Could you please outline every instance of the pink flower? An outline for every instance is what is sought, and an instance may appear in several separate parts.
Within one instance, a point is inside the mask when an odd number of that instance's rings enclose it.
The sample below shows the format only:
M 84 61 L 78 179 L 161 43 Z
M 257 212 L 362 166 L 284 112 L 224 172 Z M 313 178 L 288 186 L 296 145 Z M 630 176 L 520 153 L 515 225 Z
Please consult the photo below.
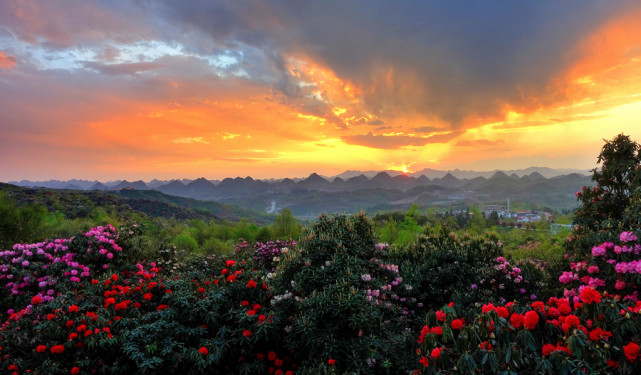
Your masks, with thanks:
M 637 240 L 637 236 L 632 232 L 622 232 L 620 236 L 620 240 L 623 242 L 630 242 L 635 241 Z

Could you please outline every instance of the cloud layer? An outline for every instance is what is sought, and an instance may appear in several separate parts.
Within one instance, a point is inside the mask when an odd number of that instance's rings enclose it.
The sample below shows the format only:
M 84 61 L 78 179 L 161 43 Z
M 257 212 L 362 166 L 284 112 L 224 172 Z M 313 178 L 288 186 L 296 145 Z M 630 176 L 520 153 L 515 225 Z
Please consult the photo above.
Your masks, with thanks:
M 552 158 L 568 167 L 594 162 L 594 152 L 584 157 L 585 150 L 622 131 L 641 136 L 634 122 L 641 84 L 641 5 L 637 2 L 568 1 L 564 2 L 502 1 L 483 3 L 464 1 L 385 2 L 381 1 L 266 2 L 260 1 L 86 1 L 79 3 L 28 0 L 0 3 L 0 157 L 11 162 L 0 167 L 0 180 L 68 173 L 72 177 L 117 177 L 117 173 L 175 177 L 182 172 L 193 176 L 207 170 L 210 177 L 232 175 L 296 176 L 316 170 L 330 173 L 348 169 L 411 165 L 417 167 L 436 166 L 514 167 L 507 162 Z M 559 142 L 527 143 L 572 131 L 586 129 L 571 148 Z

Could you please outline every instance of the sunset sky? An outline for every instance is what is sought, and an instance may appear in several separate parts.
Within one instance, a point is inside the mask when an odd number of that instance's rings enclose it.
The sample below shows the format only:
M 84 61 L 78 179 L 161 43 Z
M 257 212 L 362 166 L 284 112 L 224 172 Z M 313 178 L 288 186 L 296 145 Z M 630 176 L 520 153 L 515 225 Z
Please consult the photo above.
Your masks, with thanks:
M 604 140 L 623 132 L 641 143 L 641 2 L 637 1 L 324 1 L 150 1 L 146 0 L 62 1 L 0 0 L 0 181 L 28 179 L 143 179 L 251 177 L 304 177 L 313 172 L 331 176 L 349 169 L 372 170 L 468 169 L 481 170 L 539 167 L 592 169 Z

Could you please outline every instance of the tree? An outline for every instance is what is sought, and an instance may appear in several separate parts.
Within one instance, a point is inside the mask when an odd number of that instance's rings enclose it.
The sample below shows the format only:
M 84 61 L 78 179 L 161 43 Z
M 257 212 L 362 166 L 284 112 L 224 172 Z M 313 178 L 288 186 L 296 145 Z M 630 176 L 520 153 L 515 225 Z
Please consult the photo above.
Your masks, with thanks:
M 584 187 L 576 195 L 581 204 L 574 217 L 575 229 L 573 236 L 574 243 L 568 246 L 578 252 L 589 251 L 592 243 L 598 243 L 615 238 L 624 230 L 632 230 L 638 228 L 641 219 L 639 215 L 641 208 L 641 146 L 625 135 L 621 134 L 612 140 L 605 143 L 598 158 L 601 167 L 593 170 L 592 180 L 596 185 L 592 187 Z
M 276 218 L 273 227 L 273 233 L 276 237 L 281 238 L 298 238 L 300 235 L 300 227 L 289 208 L 284 208 Z

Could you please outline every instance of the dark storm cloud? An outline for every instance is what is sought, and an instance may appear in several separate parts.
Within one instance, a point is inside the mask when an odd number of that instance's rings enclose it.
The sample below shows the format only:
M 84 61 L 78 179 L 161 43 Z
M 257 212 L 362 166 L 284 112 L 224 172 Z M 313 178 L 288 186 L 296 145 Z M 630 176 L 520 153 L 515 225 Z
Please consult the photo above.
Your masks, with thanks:
M 438 118 L 455 128 L 461 126 L 466 117 L 488 117 L 497 115 L 507 102 L 515 108 L 535 107 L 544 103 L 531 98 L 541 97 L 551 79 L 568 67 L 575 57 L 575 45 L 591 30 L 631 7 L 638 6 L 636 2 L 567 1 L 563 2 L 519 1 L 472 2 L 466 1 L 406 1 L 402 2 L 344 1 L 303 2 L 199 1 L 179 2 L 168 0 L 152 6 L 163 19 L 178 23 L 218 45 L 241 49 L 244 44 L 264 51 L 267 65 L 281 74 L 276 76 L 273 87 L 289 97 L 299 97 L 302 93 L 287 73 L 283 61 L 288 55 L 304 54 L 329 67 L 340 77 L 356 84 L 364 93 L 363 104 L 373 113 L 382 118 L 393 113 L 416 113 Z

